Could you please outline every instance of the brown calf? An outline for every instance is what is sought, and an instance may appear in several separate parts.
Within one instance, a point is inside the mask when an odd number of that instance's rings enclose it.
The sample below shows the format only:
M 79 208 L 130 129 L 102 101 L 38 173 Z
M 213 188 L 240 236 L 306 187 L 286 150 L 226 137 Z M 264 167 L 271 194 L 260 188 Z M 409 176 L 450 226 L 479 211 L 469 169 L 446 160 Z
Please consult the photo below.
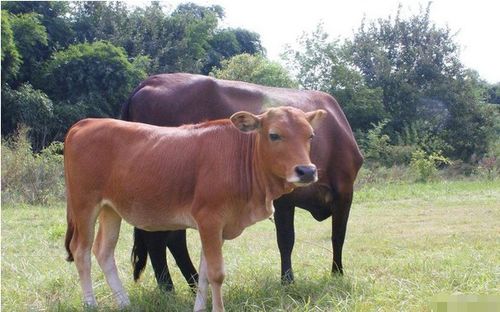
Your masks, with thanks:
M 306 186 L 318 179 L 316 168 L 310 161 L 309 154 L 313 128 L 327 114 L 323 109 L 307 113 L 295 108 L 280 106 L 260 115 L 243 112 L 236 113 L 229 119 L 175 128 L 154 126 L 108 119 L 88 119 L 80 121 L 69 130 L 65 142 L 65 171 L 67 194 L 67 220 L 66 247 L 69 255 L 68 260 L 74 260 L 79 274 L 85 305 L 95 306 L 96 302 L 92 288 L 90 270 L 92 249 L 120 306 L 126 306 L 130 303 L 117 273 L 114 254 L 122 218 L 134 226 L 149 231 L 195 228 L 199 230 L 202 247 L 200 266 L 200 280 L 194 310 L 205 310 L 208 286 L 211 285 L 213 311 L 224 311 L 221 288 L 224 277 L 222 246 L 224 240 L 238 237 L 245 227 L 270 216 L 274 210 L 272 201 L 299 186 Z M 94 243 L 94 225 L 99 218 L 99 229 Z

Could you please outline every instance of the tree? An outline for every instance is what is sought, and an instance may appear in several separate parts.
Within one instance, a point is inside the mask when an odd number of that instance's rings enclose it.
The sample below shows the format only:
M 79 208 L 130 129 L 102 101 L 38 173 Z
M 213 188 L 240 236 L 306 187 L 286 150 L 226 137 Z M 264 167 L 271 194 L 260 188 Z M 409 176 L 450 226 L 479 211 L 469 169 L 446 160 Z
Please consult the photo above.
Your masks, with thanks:
M 245 53 L 250 54 L 264 54 L 264 50 L 261 45 L 260 40 L 260 36 L 256 33 L 239 28 L 235 29 L 231 28 L 226 28 L 215 32 L 215 33 L 209 41 L 210 48 L 207 52 L 206 61 L 202 70 L 202 74 L 208 74 L 213 69 L 220 67 L 221 61 L 222 61 L 236 55 Z
M 209 41 L 215 32 L 219 21 L 223 16 L 223 11 L 220 6 L 202 7 L 191 3 L 179 6 L 165 22 L 164 26 L 163 37 L 166 38 L 164 52 L 159 57 L 159 72 L 174 72 L 178 71 L 196 73 L 200 73 L 206 60 L 206 54 L 210 47 Z
M 86 117 L 118 117 L 122 104 L 126 99 L 132 89 L 147 76 L 142 69 L 138 68 L 128 61 L 127 56 L 124 50 L 115 46 L 108 42 L 98 41 L 98 42 L 73 45 L 64 50 L 55 53 L 50 61 L 46 64 L 42 77 L 44 84 L 40 80 L 39 85 L 43 85 L 43 89 L 54 102 L 54 113 L 56 117 L 55 133 L 53 136 L 61 140 L 64 134 L 70 125 L 79 119 Z
M 305 34 L 298 40 L 299 46 L 296 50 L 288 46 L 282 56 L 293 71 L 299 82 L 300 86 L 306 89 L 324 91 L 336 97 L 343 109 L 354 131 L 367 131 L 372 123 L 377 123 L 383 120 L 386 116 L 382 100 L 382 88 L 371 88 L 367 86 L 362 75 L 353 64 L 344 46 L 338 41 L 331 41 L 320 23 L 314 32 L 310 34 Z
M 61 2 L 35 1 L 11 1 L 2 3 L 2 8 L 10 12 L 13 33 L 15 42 L 23 61 L 16 79 L 10 82 L 12 87 L 16 87 L 26 82 L 33 83 L 34 78 L 38 76 L 42 65 L 50 56 L 55 51 L 66 46 L 74 40 L 73 33 L 69 19 L 70 8 L 69 3 Z
M 40 150 L 48 144 L 52 139 L 50 135 L 54 115 L 53 104 L 46 94 L 39 90 L 35 90 L 30 84 L 22 84 L 18 90 L 13 90 L 6 84 L 2 89 L 2 135 L 13 134 L 17 129 L 19 125 L 24 125 L 28 127 L 30 139 L 34 150 Z
M 40 57 L 38 58 L 46 60 L 55 51 L 66 47 L 70 44 L 75 42 L 75 34 L 72 27 L 71 15 L 72 9 L 70 2 L 58 1 L 10 1 L 2 3 L 2 7 L 11 13 L 16 15 L 25 14 L 33 14 L 37 16 L 43 27 L 45 27 L 47 34 L 47 45 L 39 48 Z
M 18 83 L 29 81 L 37 74 L 43 60 L 43 49 L 48 45 L 47 37 L 47 33 L 45 28 L 40 21 L 40 16 L 35 13 L 25 13 L 27 14 L 11 15 L 11 21 L 12 29 L 17 48 L 23 60 L 17 79 Z
M 482 155 L 488 148 L 489 137 L 492 130 L 492 124 L 480 105 L 483 99 L 477 77 L 466 70 L 459 60 L 459 47 L 454 41 L 454 36 L 449 28 L 439 28 L 430 21 L 430 2 L 426 9 L 406 19 L 401 18 L 401 5 L 394 18 L 389 17 L 368 23 L 363 21 L 349 48 L 349 53 L 353 58 L 354 63 L 362 73 L 368 86 L 372 88 L 381 88 L 383 92 L 383 103 L 389 116 L 388 130 L 392 137 L 398 137 L 408 126 L 422 121 L 430 135 L 437 137 L 444 143 L 442 149 L 446 156 L 458 157 L 468 161 L 473 154 Z
M 221 69 L 216 69 L 210 74 L 221 79 L 244 81 L 268 86 L 281 87 L 297 87 L 296 83 L 290 76 L 286 69 L 284 68 L 278 63 L 267 60 L 264 56 L 260 55 L 241 54 L 233 57 L 227 60 L 221 61 Z
M 394 19 L 390 17 L 369 23 L 363 21 L 353 40 L 349 50 L 355 64 L 363 74 L 368 85 L 373 88 L 383 88 L 383 104 L 391 116 L 390 127 L 399 132 L 404 125 L 412 122 L 419 118 L 419 113 L 429 108 L 425 99 L 436 98 L 435 88 L 436 84 L 442 84 L 448 78 L 461 74 L 462 66 L 459 60 L 458 47 L 453 40 L 453 36 L 448 28 L 439 28 L 430 21 L 430 2 L 425 10 L 405 20 L 401 18 L 401 5 Z
M 114 2 L 84 1 L 74 3 L 73 16 L 74 21 L 73 28 L 78 42 L 93 42 L 101 40 L 109 41 L 116 45 L 121 45 L 126 37 L 128 37 L 130 30 L 128 25 L 129 21 L 127 3 L 118 1 Z
M 488 85 L 487 83 L 486 87 L 487 91 L 486 100 L 487 103 L 496 104 L 500 104 L 500 82 L 497 82 L 499 83 Z
M 13 80 L 17 75 L 19 71 L 20 67 L 22 63 L 22 59 L 20 54 L 16 46 L 14 39 L 14 34 L 12 30 L 11 23 L 11 16 L 7 11 L 1 10 L 2 17 L 1 15 L 1 78 L 3 83 L 9 82 Z

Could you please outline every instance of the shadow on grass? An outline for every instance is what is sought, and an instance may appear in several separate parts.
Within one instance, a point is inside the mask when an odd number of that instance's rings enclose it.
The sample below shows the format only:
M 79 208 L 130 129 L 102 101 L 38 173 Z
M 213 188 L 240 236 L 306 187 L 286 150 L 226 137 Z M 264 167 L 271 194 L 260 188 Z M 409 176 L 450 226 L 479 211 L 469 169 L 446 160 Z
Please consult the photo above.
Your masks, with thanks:
M 274 276 L 268 278 L 264 276 L 260 276 L 246 284 L 242 283 L 238 284 L 233 283 L 227 287 L 225 295 L 227 311 L 322 311 L 341 310 L 352 305 L 353 301 L 353 294 L 357 292 L 363 292 L 362 288 L 357 290 L 348 277 L 334 276 L 327 275 L 318 278 L 314 277 L 303 279 L 297 279 L 295 283 L 287 286 L 283 286 L 276 280 Z
M 333 276 L 327 275 L 318 278 L 312 277 L 305 279 L 297 279 L 295 283 L 287 286 L 282 286 L 274 275 L 263 274 L 258 276 L 251 276 L 247 281 L 233 280 L 224 284 L 223 288 L 226 311 L 314 311 L 351 310 L 355 297 L 364 292 L 364 287 L 357 285 L 353 285 L 348 277 Z M 88 309 L 84 311 L 129 311 L 134 312 L 143 311 L 147 312 L 162 311 L 192 311 L 195 297 L 187 288 L 183 288 L 176 292 L 165 292 L 158 289 L 139 285 L 130 290 L 131 306 L 124 310 L 118 310 L 111 297 L 105 299 L 98 309 Z M 81 311 L 82 307 L 76 307 L 74 303 L 56 302 L 47 310 L 54 311 Z M 209 296 L 208 308 L 211 306 L 211 297 Z

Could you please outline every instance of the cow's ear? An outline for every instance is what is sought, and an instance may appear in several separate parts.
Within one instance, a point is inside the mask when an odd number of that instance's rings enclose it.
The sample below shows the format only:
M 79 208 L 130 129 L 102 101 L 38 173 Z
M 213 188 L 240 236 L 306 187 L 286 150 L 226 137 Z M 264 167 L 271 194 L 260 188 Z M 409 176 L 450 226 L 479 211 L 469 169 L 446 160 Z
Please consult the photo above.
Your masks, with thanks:
M 321 123 L 325 116 L 326 118 L 327 113 L 325 110 L 321 109 L 318 110 L 309 112 L 306 113 L 306 118 L 311 125 L 312 127 L 316 129 Z
M 256 130 L 260 128 L 261 124 L 260 118 L 259 117 L 248 112 L 242 111 L 243 112 L 238 112 L 234 114 L 230 117 L 230 119 L 234 126 L 243 132 L 248 132 Z

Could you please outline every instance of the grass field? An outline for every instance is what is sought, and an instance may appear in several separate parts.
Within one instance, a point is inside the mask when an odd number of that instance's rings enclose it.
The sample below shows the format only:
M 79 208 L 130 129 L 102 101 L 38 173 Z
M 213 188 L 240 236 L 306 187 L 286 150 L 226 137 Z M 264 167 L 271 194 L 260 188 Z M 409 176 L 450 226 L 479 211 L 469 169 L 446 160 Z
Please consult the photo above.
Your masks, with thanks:
M 296 281 L 292 286 L 282 287 L 279 282 L 279 256 L 275 240 L 275 226 L 268 220 L 248 228 L 238 239 L 226 242 L 224 249 L 227 276 L 223 287 L 227 311 L 426 311 L 437 294 L 463 294 L 488 295 L 500 294 L 500 181 L 492 181 L 464 181 L 423 184 L 380 185 L 365 186 L 355 194 L 344 251 L 345 276 L 331 278 L 330 273 L 331 264 L 330 219 L 318 224 L 305 210 L 297 209 L 295 225 L 297 236 L 293 259 Z M 2 207 L 2 311 L 66 311 L 81 310 L 80 286 L 74 264 L 65 262 L 63 239 L 65 231 L 65 209 L 63 203 L 49 207 Z M 166 295 L 157 290 L 150 265 L 139 284 L 133 283 L 129 261 L 132 238 L 132 228 L 124 223 L 116 254 L 120 273 L 132 301 L 131 311 L 191 311 L 194 300 L 172 259 L 169 259 L 176 289 L 175 293 Z M 100 310 L 116 310 L 111 293 L 97 264 L 93 259 L 93 281 Z M 199 245 L 196 231 L 188 231 L 190 250 L 195 263 L 199 262 Z

